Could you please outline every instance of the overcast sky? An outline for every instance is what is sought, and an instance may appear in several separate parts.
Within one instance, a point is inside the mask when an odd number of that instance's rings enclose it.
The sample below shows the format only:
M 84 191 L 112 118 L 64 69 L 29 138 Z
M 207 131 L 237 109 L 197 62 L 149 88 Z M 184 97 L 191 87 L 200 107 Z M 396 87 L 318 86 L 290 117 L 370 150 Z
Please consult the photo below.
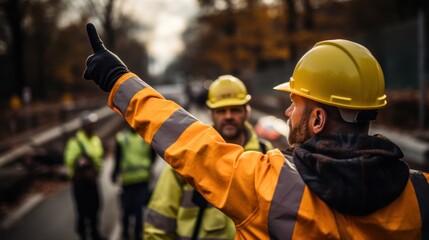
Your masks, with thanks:
M 183 45 L 181 39 L 181 35 L 187 25 L 187 21 L 196 15 L 198 8 L 197 0 L 133 0 L 129 7 L 129 12 L 132 12 L 136 19 L 140 20 L 147 25 L 154 29 L 149 33 L 141 37 L 146 38 L 148 45 L 148 50 L 150 55 L 154 61 L 150 68 L 151 73 L 160 73 L 166 66 L 179 52 L 183 50 Z
M 183 45 L 181 39 L 181 35 L 187 26 L 187 22 L 197 14 L 198 10 L 198 5 L 197 0 L 119 0 L 115 7 L 119 7 L 138 21 L 150 28 L 150 31 L 142 32 L 141 38 L 147 45 L 150 57 L 153 61 L 149 69 L 151 73 L 157 74 L 162 72 L 168 64 L 177 54 L 183 50 Z M 80 17 L 79 11 L 70 11 L 64 16 L 60 25 L 66 25 L 70 22 Z M 71 1 L 73 8 L 78 9 L 86 4 L 85 0 Z M 106 0 L 99 0 L 101 4 L 105 4 Z

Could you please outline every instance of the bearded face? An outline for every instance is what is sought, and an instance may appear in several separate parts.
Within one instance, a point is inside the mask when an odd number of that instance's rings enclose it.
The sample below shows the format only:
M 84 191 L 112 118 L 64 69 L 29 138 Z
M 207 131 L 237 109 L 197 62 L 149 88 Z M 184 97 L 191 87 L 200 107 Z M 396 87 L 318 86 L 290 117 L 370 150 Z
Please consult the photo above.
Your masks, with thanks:
M 233 106 L 229 107 L 226 107 L 214 109 L 212 111 L 212 118 L 214 127 L 221 135 L 227 142 L 235 140 L 240 137 L 243 132 L 245 128 L 244 123 L 247 119 L 247 111 L 245 106 Z
M 288 109 L 286 110 L 285 115 L 289 118 L 287 122 L 289 129 L 288 141 L 289 145 L 298 144 L 302 143 L 312 137 L 312 135 L 309 130 L 309 119 L 311 111 L 311 107 L 305 102 L 303 98 L 293 95 L 291 97 L 292 103 Z
M 290 118 L 287 122 L 289 128 L 288 143 L 291 145 L 295 144 L 299 144 L 304 142 L 308 139 L 312 137 L 311 136 L 309 132 L 308 121 L 308 119 L 309 118 L 305 117 L 294 126 L 292 126 L 292 122 Z

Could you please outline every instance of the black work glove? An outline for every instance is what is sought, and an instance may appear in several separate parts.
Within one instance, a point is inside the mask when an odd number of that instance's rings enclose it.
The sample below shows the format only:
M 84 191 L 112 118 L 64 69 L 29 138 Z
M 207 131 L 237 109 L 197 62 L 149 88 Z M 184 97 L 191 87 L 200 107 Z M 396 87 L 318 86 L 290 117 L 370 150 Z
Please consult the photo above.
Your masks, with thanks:
M 106 92 L 110 92 L 112 88 L 115 83 L 121 76 L 129 71 L 127 67 L 118 56 L 106 49 L 101 39 L 100 39 L 94 26 L 92 23 L 87 23 L 87 31 L 88 35 L 94 54 L 88 57 L 86 61 L 86 68 L 84 72 L 84 79 L 89 80 L 93 80 L 102 90 Z

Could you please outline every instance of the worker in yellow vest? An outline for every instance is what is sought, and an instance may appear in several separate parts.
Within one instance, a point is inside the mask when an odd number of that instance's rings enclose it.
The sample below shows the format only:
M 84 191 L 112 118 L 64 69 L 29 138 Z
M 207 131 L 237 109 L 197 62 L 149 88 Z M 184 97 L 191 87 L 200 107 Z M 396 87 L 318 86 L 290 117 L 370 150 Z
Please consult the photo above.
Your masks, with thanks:
M 235 235 L 235 228 L 233 223 L 228 217 L 212 206 L 207 203 L 192 186 L 186 183 L 168 164 L 164 169 L 158 181 L 151 198 L 145 216 L 144 239 L 220 239 L 233 239 Z M 249 121 L 251 109 L 248 103 L 251 98 L 241 80 L 231 75 L 223 75 L 216 79 L 210 86 L 208 92 L 207 106 L 209 107 L 214 128 L 220 133 L 227 142 L 238 144 L 244 147 L 244 150 L 251 150 L 265 152 L 273 148 L 270 142 L 263 139 L 259 139 Z
M 116 134 L 115 163 L 111 178 L 112 182 L 117 183 L 119 175 L 122 188 L 121 198 L 122 222 L 122 236 L 124 240 L 130 239 L 130 219 L 134 217 L 134 228 L 133 235 L 136 240 L 141 239 L 142 235 L 143 217 L 143 208 L 147 203 L 150 197 L 149 184 L 149 179 L 152 165 L 156 157 L 156 154 L 152 147 L 148 144 L 134 131 L 130 127 Z
M 292 103 L 286 109 L 290 129 L 288 139 L 291 147 L 284 152 L 274 149 L 265 154 L 255 151 L 246 151 L 239 145 L 226 143 L 220 134 L 211 126 L 204 124 L 173 102 L 167 100 L 149 85 L 131 72 L 119 58 L 105 48 L 92 24 L 88 24 L 87 29 L 94 54 L 87 59 L 84 78 L 95 82 L 104 91 L 110 92 L 108 104 L 130 124 L 145 140 L 153 145 L 159 155 L 169 164 L 209 202 L 232 219 L 236 227 L 236 239 L 429 239 L 429 173 L 411 169 L 403 159 L 404 155 L 399 146 L 385 137 L 369 134 L 371 121 L 376 119 L 378 110 L 387 105 L 387 99 L 384 89 L 384 75 L 378 62 L 368 49 L 358 43 L 343 39 L 335 39 L 318 42 L 298 62 L 291 77 L 275 89 L 288 92 Z
M 101 140 L 94 132 L 98 116 L 94 113 L 86 112 L 82 114 L 82 128 L 78 130 L 76 134 L 67 141 L 64 152 L 64 161 L 68 170 L 68 174 L 72 181 L 72 189 L 73 197 L 77 212 L 76 213 L 77 220 L 76 231 L 81 239 L 87 239 L 88 229 L 92 239 L 97 240 L 102 239 L 99 230 L 99 213 L 101 201 L 99 192 L 98 179 L 102 164 L 102 158 L 104 154 L 104 148 Z

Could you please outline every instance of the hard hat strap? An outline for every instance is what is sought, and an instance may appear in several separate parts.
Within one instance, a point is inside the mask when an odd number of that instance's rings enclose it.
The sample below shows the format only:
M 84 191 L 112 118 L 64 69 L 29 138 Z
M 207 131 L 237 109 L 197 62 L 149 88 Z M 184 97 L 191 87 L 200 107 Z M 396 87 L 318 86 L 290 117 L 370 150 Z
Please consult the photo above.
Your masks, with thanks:
M 376 119 L 378 114 L 378 110 L 354 110 L 348 109 L 338 108 L 342 118 L 345 122 L 352 123 L 363 122 L 368 121 L 372 121 Z

